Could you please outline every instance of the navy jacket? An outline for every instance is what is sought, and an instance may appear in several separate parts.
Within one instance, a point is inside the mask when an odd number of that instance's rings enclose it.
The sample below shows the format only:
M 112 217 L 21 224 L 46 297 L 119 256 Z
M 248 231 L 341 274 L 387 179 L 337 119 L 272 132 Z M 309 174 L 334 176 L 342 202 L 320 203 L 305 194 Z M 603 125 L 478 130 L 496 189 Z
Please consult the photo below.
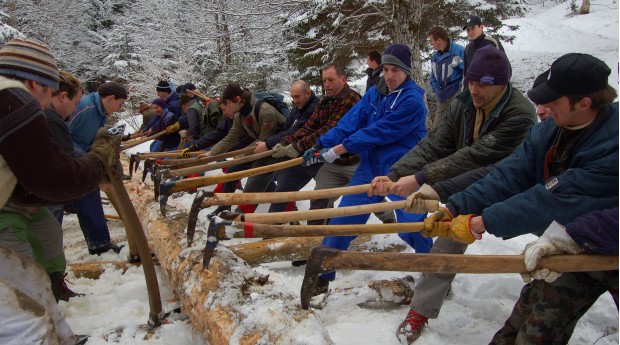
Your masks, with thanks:
M 266 145 L 270 149 L 282 140 L 283 137 L 293 134 L 307 122 L 317 105 L 319 100 L 317 96 L 311 91 L 311 95 L 306 104 L 301 110 L 294 106 L 287 120 L 287 122 L 282 126 L 283 130 L 270 137 L 265 140 Z
M 545 180 L 545 157 L 552 145 L 559 129 L 551 119 L 532 127 L 528 136 L 512 155 L 503 160 L 485 177 L 462 192 L 449 197 L 448 208 L 459 214 L 475 214 L 482 215 L 487 231 L 495 236 L 512 237 L 528 233 L 541 235 L 553 220 L 565 224 L 590 211 L 618 207 L 618 127 L 618 102 L 602 107 L 591 126 L 592 131 L 584 142 L 573 150 L 569 160 L 568 170 Z

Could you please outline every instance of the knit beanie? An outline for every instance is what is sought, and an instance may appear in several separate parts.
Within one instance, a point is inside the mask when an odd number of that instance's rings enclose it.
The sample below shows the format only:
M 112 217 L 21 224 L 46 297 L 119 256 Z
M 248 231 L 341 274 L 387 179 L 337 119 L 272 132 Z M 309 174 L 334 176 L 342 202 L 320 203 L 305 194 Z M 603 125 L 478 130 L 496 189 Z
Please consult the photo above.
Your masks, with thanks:
M 165 92 L 172 93 L 172 90 L 170 85 L 167 81 L 161 80 L 163 81 L 159 81 L 156 87 L 156 90 Z
M 27 38 L 16 38 L 6 43 L 0 50 L 0 75 L 10 77 L 14 77 L 25 80 L 31 80 L 54 89 L 58 89 L 59 75 L 59 71 L 54 59 L 47 45 L 35 39 Z
M 393 65 L 404 71 L 406 74 L 411 75 L 411 58 L 412 54 L 408 46 L 403 44 L 393 44 L 386 49 L 382 57 L 381 67 L 387 64 Z
M 153 100 L 152 103 L 153 104 L 157 105 L 163 109 L 165 109 L 167 106 L 166 102 L 163 100 L 159 98 L 157 98 Z
M 187 91 L 188 90 L 196 90 L 196 86 L 192 83 L 185 83 L 180 89 L 179 93 L 183 93 Z
M 483 85 L 505 85 L 509 82 L 511 75 L 509 62 L 506 54 L 493 45 L 488 45 L 477 50 L 476 51 L 469 67 L 466 72 L 466 83 L 470 81 L 478 82 Z
M 122 85 L 116 82 L 111 81 L 101 84 L 98 89 L 98 92 L 101 97 L 106 97 L 104 96 L 112 95 L 119 99 L 128 99 L 128 94 L 126 88 Z

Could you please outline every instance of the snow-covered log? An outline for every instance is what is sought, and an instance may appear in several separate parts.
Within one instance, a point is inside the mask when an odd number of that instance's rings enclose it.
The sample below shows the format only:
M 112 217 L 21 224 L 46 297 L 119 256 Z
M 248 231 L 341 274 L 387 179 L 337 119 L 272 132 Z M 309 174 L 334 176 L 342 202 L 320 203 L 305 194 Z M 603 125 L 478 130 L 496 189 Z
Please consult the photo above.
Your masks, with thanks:
M 302 310 L 299 305 L 299 299 L 288 291 L 283 291 L 268 280 L 268 276 L 264 276 L 236 256 L 223 245 L 218 248 L 208 270 L 202 270 L 202 251 L 205 241 L 197 240 L 191 248 L 187 248 L 185 233 L 187 218 L 182 216 L 162 218 L 159 212 L 159 207 L 153 200 L 151 192 L 137 181 L 130 181 L 126 186 L 143 225 L 151 248 L 160 262 L 162 271 L 181 299 L 184 312 L 188 314 L 197 332 L 201 333 L 210 344 L 283 344 L 303 343 L 326 344 L 332 343 L 327 332 L 314 316 L 312 312 Z M 271 243 L 272 248 L 278 244 Z

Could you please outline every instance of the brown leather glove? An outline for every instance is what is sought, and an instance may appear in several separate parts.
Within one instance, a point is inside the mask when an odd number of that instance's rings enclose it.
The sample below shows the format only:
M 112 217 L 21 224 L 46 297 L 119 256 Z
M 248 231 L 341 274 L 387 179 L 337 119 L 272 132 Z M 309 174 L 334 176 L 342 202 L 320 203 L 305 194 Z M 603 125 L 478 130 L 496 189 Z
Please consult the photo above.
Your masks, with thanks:
M 101 127 L 97 132 L 93 143 L 91 147 L 90 153 L 96 156 L 104 165 L 104 172 L 106 173 L 115 167 L 119 158 L 120 146 L 121 140 L 120 136 L 116 136 L 109 134 L 107 130 Z

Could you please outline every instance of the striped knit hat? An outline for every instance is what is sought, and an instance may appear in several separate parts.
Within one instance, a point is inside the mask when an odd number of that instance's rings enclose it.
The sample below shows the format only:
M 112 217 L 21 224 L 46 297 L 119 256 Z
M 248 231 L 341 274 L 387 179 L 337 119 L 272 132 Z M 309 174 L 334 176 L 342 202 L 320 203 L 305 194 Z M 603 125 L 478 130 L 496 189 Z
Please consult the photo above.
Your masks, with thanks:
M 6 43 L 0 50 L 0 74 L 9 77 L 15 77 L 25 80 L 31 80 L 50 87 L 54 89 L 58 89 L 59 75 L 59 71 L 54 59 L 47 45 L 37 40 L 29 38 L 16 38 Z

